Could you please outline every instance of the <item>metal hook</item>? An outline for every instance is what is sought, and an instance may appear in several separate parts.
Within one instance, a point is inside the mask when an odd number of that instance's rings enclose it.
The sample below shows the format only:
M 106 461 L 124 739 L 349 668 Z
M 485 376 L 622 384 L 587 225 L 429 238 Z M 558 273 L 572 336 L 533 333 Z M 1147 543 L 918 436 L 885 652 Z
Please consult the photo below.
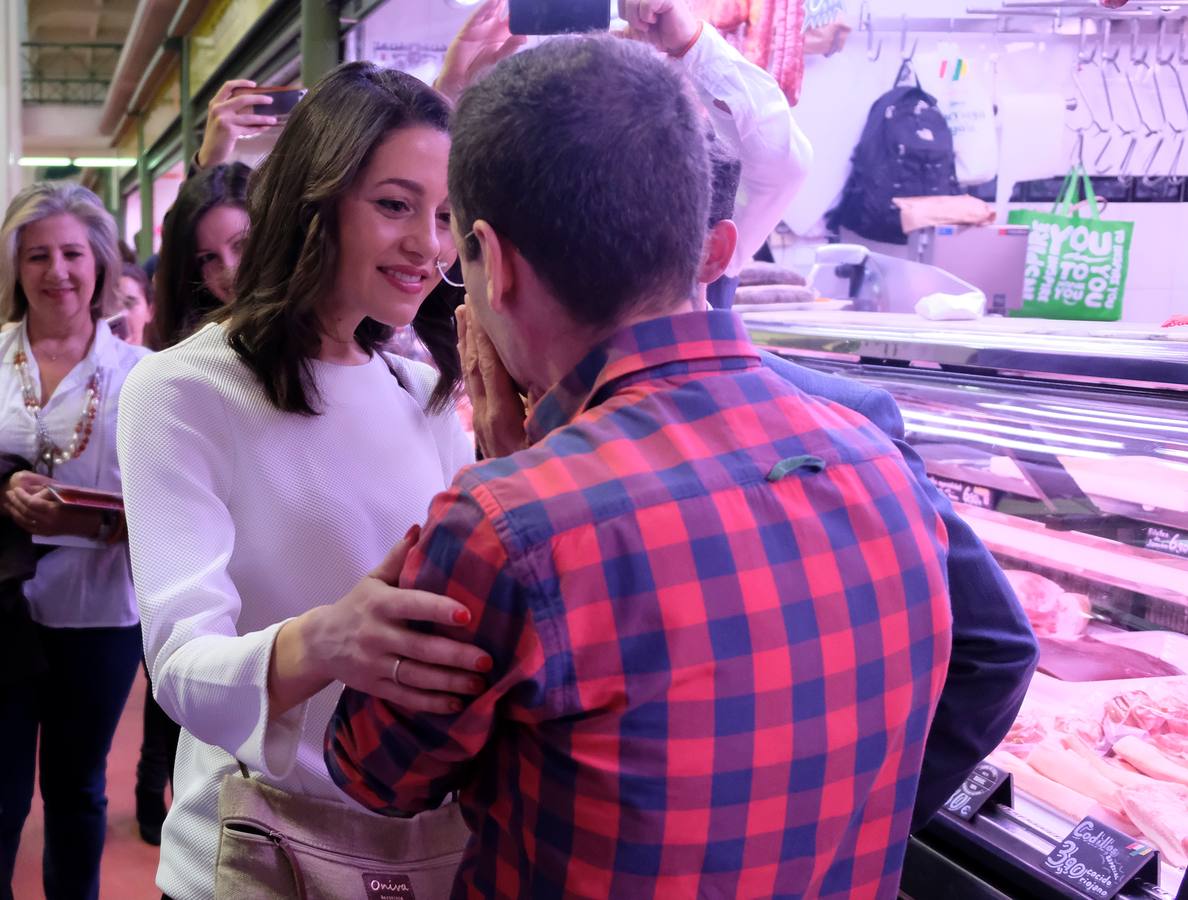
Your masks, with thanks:
M 1103 20 L 1101 35 L 1101 46 L 1100 53 L 1102 61 L 1116 65 L 1121 51 L 1120 47 L 1111 50 L 1113 20 L 1107 18 Z
M 1138 19 L 1132 19 L 1131 24 L 1130 59 L 1133 66 L 1140 66 L 1149 67 L 1147 63 L 1150 53 L 1150 49 L 1141 43 L 1141 26 Z M 1139 49 L 1142 45 L 1142 51 L 1140 55 Z
M 1181 76 L 1179 67 L 1169 63 L 1168 67 L 1174 74 L 1181 101 L 1185 114 L 1185 120 L 1187 124 L 1188 122 L 1188 90 L 1186 90 Z M 1179 43 L 1183 47 L 1188 31 L 1188 19 L 1182 19 L 1181 22 Z M 1184 63 L 1184 59 L 1179 59 L 1179 62 Z M 1188 123 L 1185 128 L 1188 129 Z
M 1097 51 L 1097 47 L 1088 45 L 1086 27 L 1087 22 L 1085 17 L 1080 17 L 1079 24 L 1078 60 L 1083 64 L 1088 64 L 1093 62 L 1096 57 Z
M 1094 161 L 1094 168 L 1095 172 L 1103 172 L 1103 161 L 1112 145 L 1113 136 L 1109 135 L 1106 140 Z
M 1138 96 L 1133 77 L 1133 71 L 1137 68 L 1144 68 L 1150 71 L 1150 67 L 1147 61 L 1149 54 L 1149 48 L 1145 48 L 1141 56 L 1138 52 L 1140 33 L 1140 25 L 1138 19 L 1132 20 L 1131 57 L 1131 65 L 1124 70 L 1124 78 L 1131 101 L 1134 108 L 1136 118 L 1145 133 L 1145 137 L 1150 137 L 1158 133 L 1160 129 L 1152 126 L 1146 119 Z M 1120 130 L 1126 131 L 1120 124 Z M 1164 119 L 1166 123 L 1166 113 Z
M 908 29 L 908 18 L 906 14 L 902 17 L 900 50 L 902 59 L 904 63 L 911 63 L 914 59 L 919 43 L 919 37 L 914 40 L 910 53 L 907 48 L 907 43 L 909 34 Z
M 1119 174 L 1118 179 L 1120 183 L 1124 184 L 1129 182 L 1130 178 L 1126 173 L 1138 144 L 1138 140 L 1137 136 L 1132 136 L 1129 144 L 1119 166 Z
M 1092 125 L 1100 135 L 1110 131 L 1110 126 L 1104 124 L 1097 114 L 1081 81 L 1081 72 L 1082 66 L 1078 64 L 1073 73 L 1073 83 L 1082 100 L 1091 120 Z M 1092 62 L 1085 65 L 1093 65 L 1097 68 L 1101 68 Z M 1102 71 L 1103 81 L 1105 76 Z M 1107 91 L 1107 102 L 1109 96 Z
M 1177 52 L 1176 47 L 1165 55 L 1164 48 L 1167 37 L 1168 25 L 1168 19 L 1160 16 L 1156 40 L 1155 58 L 1157 65 L 1164 66 L 1169 66 L 1175 61 Z
M 1118 123 L 1106 64 L 1112 66 L 1117 73 L 1122 74 L 1118 61 L 1120 54 L 1120 48 L 1110 49 L 1111 43 L 1113 22 L 1109 19 L 1105 19 L 1102 26 L 1100 54 L 1100 62 L 1096 64 L 1100 71 L 1103 90 L 1110 121 L 1110 127 L 1117 125 L 1124 135 L 1131 133 Z
M 1155 162 L 1165 143 L 1165 137 L 1161 135 L 1160 136 L 1147 160 L 1143 173 L 1142 183 L 1149 187 L 1153 186 L 1160 180 L 1159 176 L 1152 177 L 1150 174 Z
M 1157 65 L 1153 72 L 1155 90 L 1164 128 L 1168 128 L 1176 135 L 1182 134 L 1188 127 L 1188 97 L 1178 70 L 1175 66 L 1176 48 L 1167 53 L 1163 50 L 1167 36 L 1168 19 L 1161 17 L 1158 30 L 1155 56 Z M 1175 80 L 1185 115 L 1186 125 L 1182 128 L 1176 125 L 1168 114 L 1166 99 L 1164 95 L 1160 72 L 1163 68 L 1170 70 Z
M 877 61 L 881 56 L 883 45 L 883 39 L 879 39 L 876 46 L 873 25 L 873 17 L 868 3 L 864 0 L 860 7 L 859 20 L 859 28 L 867 30 L 867 56 L 870 61 Z
M 1174 154 L 1169 168 L 1168 183 L 1172 185 L 1179 185 L 1184 181 L 1184 177 L 1178 174 L 1178 170 L 1184 149 L 1186 140 L 1186 136 L 1181 134 L 1175 154 Z
M 1085 132 L 1081 129 L 1073 129 L 1076 134 L 1076 138 L 1070 160 L 1072 164 L 1082 169 L 1085 169 L 1084 156 Z

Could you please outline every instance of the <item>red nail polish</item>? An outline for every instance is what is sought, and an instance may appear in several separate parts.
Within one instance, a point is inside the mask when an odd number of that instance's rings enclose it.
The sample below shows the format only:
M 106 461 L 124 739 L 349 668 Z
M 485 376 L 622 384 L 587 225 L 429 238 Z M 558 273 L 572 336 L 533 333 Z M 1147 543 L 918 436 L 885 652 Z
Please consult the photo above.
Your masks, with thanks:
M 414 524 L 406 533 L 403 539 L 406 542 L 411 541 L 415 543 L 419 539 L 421 528 L 420 524 Z
M 472 692 L 476 694 L 481 693 L 485 687 L 485 683 L 479 679 L 474 679 L 470 685 Z
M 454 622 L 461 625 L 468 624 L 471 620 L 471 615 L 468 610 L 462 609 L 454 612 L 452 617 Z
M 481 657 L 476 663 L 475 669 L 481 672 L 490 672 L 493 668 L 493 659 L 489 657 Z

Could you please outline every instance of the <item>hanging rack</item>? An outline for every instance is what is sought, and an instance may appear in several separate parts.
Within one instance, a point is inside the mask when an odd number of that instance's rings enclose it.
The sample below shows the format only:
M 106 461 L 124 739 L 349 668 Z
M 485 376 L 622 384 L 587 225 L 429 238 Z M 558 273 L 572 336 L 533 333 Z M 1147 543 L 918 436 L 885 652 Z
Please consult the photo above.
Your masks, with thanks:
M 1166 17 L 1177 19 L 1188 17 L 1188 0 L 1168 0 L 1156 9 L 1145 9 L 1142 0 L 1131 0 L 1131 4 L 1122 9 L 1112 10 L 1099 7 L 1094 0 L 1085 4 L 1064 2 L 1051 3 L 1037 2 L 968 6 L 964 17 L 939 17 L 919 16 L 874 17 L 866 4 L 858 19 L 859 30 L 889 34 L 901 33 L 906 18 L 907 29 L 913 34 L 1005 34 L 1069 36 L 1061 34 L 1060 29 L 1076 20 L 1101 21 L 1137 21 L 1143 34 L 1155 34 L 1159 18 Z
M 1132 0 L 1125 9 L 1106 9 L 1096 0 L 991 0 L 995 5 L 968 5 L 965 17 L 875 17 L 864 0 L 857 21 L 859 30 L 867 30 L 867 55 L 872 61 L 880 58 L 885 40 L 877 34 L 899 35 L 900 61 L 897 83 L 911 72 L 921 35 L 979 34 L 989 37 L 1017 34 L 1040 40 L 1077 40 L 1073 97 L 1066 102 L 1069 110 L 1085 107 L 1085 115 L 1067 126 L 1075 135 L 1073 159 L 1083 164 L 1090 138 L 1096 136 L 1094 167 L 1099 173 L 1118 140 L 1123 148 L 1120 162 L 1106 166 L 1125 181 L 1140 175 L 1149 184 L 1165 179 L 1176 185 L 1186 179 L 1176 174 L 1188 145 L 1188 90 L 1183 73 L 1188 67 L 1188 0 Z M 1099 78 L 1105 109 L 1099 109 L 1098 90 L 1086 91 L 1085 70 L 1096 68 L 1090 79 Z M 1142 68 L 1154 79 L 1155 101 L 1146 98 Z M 1125 25 L 1129 31 L 1129 47 L 1115 38 L 1114 28 Z M 1166 70 L 1170 70 L 1176 89 L 1169 95 Z M 1172 22 L 1178 23 L 1178 42 L 1171 41 Z M 1166 171 L 1161 156 L 1171 157 L 1166 176 L 1154 173 Z M 1133 173 L 1130 168 L 1138 152 L 1143 156 Z

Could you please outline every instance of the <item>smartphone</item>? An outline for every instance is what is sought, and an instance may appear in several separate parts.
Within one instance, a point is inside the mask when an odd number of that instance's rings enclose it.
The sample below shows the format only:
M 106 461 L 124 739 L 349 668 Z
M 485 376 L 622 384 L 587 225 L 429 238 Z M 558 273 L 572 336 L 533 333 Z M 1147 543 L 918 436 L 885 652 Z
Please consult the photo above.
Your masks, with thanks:
M 509 24 L 511 33 L 519 35 L 547 35 L 608 30 L 610 25 L 610 0 L 509 0 Z
M 307 93 L 306 89 L 292 85 L 290 86 L 243 88 L 237 90 L 235 95 L 248 94 L 267 95 L 272 97 L 272 104 L 262 104 L 251 107 L 252 114 L 276 116 L 283 121 L 290 114 L 297 104 Z

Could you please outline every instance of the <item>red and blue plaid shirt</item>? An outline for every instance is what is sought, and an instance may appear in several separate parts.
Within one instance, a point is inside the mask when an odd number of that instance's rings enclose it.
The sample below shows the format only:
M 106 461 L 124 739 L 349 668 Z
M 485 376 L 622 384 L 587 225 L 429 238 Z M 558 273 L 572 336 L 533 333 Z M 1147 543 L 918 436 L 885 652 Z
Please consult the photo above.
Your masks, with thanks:
M 453 892 L 459 897 L 895 897 L 925 740 L 946 671 L 950 642 L 944 527 L 895 447 L 865 419 L 841 407 L 811 400 L 766 368 L 732 312 L 708 312 L 654 320 L 623 330 L 589 356 L 536 406 L 529 424 L 530 449 L 466 469 L 433 506 L 400 584 L 449 595 L 471 608 L 473 625 L 441 632 L 475 642 L 496 660 L 489 689 L 455 717 L 413 716 L 358 692 L 346 691 L 327 735 L 326 764 L 337 783 L 363 806 L 389 815 L 427 810 L 456 788 L 473 834 Z

